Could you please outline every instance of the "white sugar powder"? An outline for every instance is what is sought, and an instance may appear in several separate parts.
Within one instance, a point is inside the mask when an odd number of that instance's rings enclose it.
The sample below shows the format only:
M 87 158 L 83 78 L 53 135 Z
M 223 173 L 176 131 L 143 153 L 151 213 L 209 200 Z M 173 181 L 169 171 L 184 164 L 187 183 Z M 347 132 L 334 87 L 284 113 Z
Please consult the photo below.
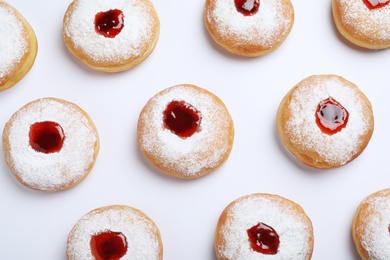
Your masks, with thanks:
M 369 197 L 362 202 L 368 206 L 365 210 L 368 213 L 365 225 L 360 225 L 358 228 L 359 232 L 362 232 L 362 245 L 368 253 L 370 259 L 376 260 L 380 260 L 389 259 L 390 255 L 390 235 L 389 231 L 390 219 L 390 199 L 386 193 L 384 196 L 379 195 L 374 197 Z
M 283 204 L 280 199 L 274 201 L 269 198 L 260 196 L 245 198 L 231 207 L 227 214 L 228 219 L 222 229 L 223 234 L 226 241 L 225 246 L 217 249 L 226 259 L 254 260 L 259 259 L 293 259 L 300 260 L 309 259 L 312 250 L 309 244 L 312 230 L 311 226 L 308 226 L 306 216 L 299 213 L 292 208 Z M 276 255 L 269 255 L 258 253 L 252 249 L 248 237 L 247 230 L 259 223 L 259 221 L 273 228 L 279 236 L 280 244 Z
M 369 130 L 369 121 L 364 117 L 362 103 L 356 89 L 346 85 L 335 77 L 330 80 L 324 80 L 320 77 L 314 82 L 301 82 L 299 87 L 293 91 L 291 101 L 289 108 L 292 114 L 286 125 L 286 132 L 291 139 L 292 144 L 302 146 L 306 149 L 314 150 L 327 162 L 331 164 L 344 164 L 349 161 L 361 146 L 361 137 Z M 330 135 L 323 133 L 318 126 L 315 119 L 315 112 L 319 103 L 330 97 L 331 97 L 341 104 L 349 113 L 349 119 L 346 127 L 336 134 Z
M 142 129 L 140 135 L 140 146 L 166 167 L 170 168 L 174 168 L 188 176 L 193 176 L 205 169 L 209 169 L 215 167 L 227 153 L 229 149 L 230 126 L 232 122 L 226 108 L 215 102 L 212 97 L 204 93 L 185 86 L 178 86 L 168 89 L 158 94 L 149 101 L 147 105 L 153 108 L 141 115 L 140 119 L 145 125 Z M 183 101 L 190 104 L 198 110 L 201 114 L 202 118 L 200 126 L 201 130 L 193 134 L 191 137 L 183 139 L 174 134 L 163 125 L 163 113 L 169 103 L 174 100 Z
M 65 17 L 65 23 L 64 32 L 68 37 L 72 39 L 76 47 L 81 49 L 95 61 L 108 61 L 117 62 L 121 60 L 140 55 L 141 50 L 147 42 L 151 40 L 153 23 L 155 23 L 154 18 L 149 14 L 150 10 L 150 6 L 146 5 L 144 1 L 136 0 L 115 0 L 111 1 L 101 0 L 76 0 L 73 13 Z M 105 12 L 114 9 L 118 9 L 122 11 L 124 16 L 124 26 L 121 32 L 114 38 L 107 38 L 95 32 L 95 15 L 100 12 Z
M 94 150 L 98 138 L 96 133 L 86 116 L 79 111 L 73 104 L 64 104 L 52 99 L 40 99 L 28 104 L 13 115 L 9 133 L 10 155 L 11 163 L 23 181 L 32 187 L 41 190 L 53 190 L 72 183 L 82 178 L 93 161 L 94 157 Z M 30 126 L 35 123 L 45 121 L 50 121 L 58 123 L 62 128 L 64 132 L 65 138 L 62 148 L 59 152 L 51 153 L 47 154 L 35 151 L 29 144 L 29 136 Z
M 363 0 L 337 0 L 341 3 L 342 22 L 346 25 L 356 27 L 355 36 L 367 35 L 371 35 L 372 38 L 383 40 L 390 40 L 390 5 L 375 9 L 369 9 L 366 5 Z
M 219 31 L 219 35 L 223 38 L 228 39 L 235 37 L 246 43 L 258 44 L 268 48 L 273 47 L 275 42 L 275 38 L 286 34 L 289 27 L 292 22 L 292 16 L 286 14 L 287 10 L 282 1 L 270 0 L 264 0 L 260 1 L 260 7 L 257 13 L 251 16 L 245 16 L 237 11 L 235 4 L 233 0 L 215 0 L 215 8 L 208 13 L 207 16 L 209 23 L 214 23 Z
M 73 239 L 68 241 L 67 254 L 70 259 L 95 259 L 91 253 L 90 241 L 92 236 L 105 231 L 121 232 L 126 237 L 127 245 L 127 252 L 120 260 L 148 260 L 159 259 L 159 241 L 155 234 L 158 233 L 156 225 L 151 221 L 129 207 L 124 210 L 123 207 L 111 207 L 113 208 L 103 211 L 93 211 L 81 218 L 73 228 L 71 234 L 73 235 Z
M 28 49 L 28 42 L 25 36 L 27 32 L 26 32 L 24 27 L 22 23 L 16 15 L 17 15 L 12 8 L 0 2 L 0 33 L 1 37 L 0 44 L 0 84 L 4 80 L 5 76 L 11 72 L 24 56 Z

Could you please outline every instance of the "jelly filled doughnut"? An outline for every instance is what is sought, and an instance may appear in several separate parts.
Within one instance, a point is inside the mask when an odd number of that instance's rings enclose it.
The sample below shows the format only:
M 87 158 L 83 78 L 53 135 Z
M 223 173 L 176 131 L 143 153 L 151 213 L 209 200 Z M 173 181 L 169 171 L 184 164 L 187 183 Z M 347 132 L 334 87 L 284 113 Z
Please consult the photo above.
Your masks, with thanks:
M 370 49 L 384 49 L 390 47 L 390 9 L 389 0 L 332 0 L 332 6 L 334 22 L 340 33 L 349 41 L 358 46 Z
M 23 78 L 29 71 L 33 65 L 36 57 L 38 48 L 36 36 L 34 30 L 26 20 L 14 7 L 3 1 L 0 1 L 0 33 L 1 37 L 0 44 L 0 92 L 13 86 Z
M 367 196 L 360 204 L 354 216 L 352 227 L 352 236 L 358 252 L 363 260 L 384 259 L 389 259 L 390 257 L 390 189 L 384 189 Z
M 157 43 L 159 35 L 160 25 L 158 16 L 152 4 L 149 0 L 121 0 L 105 1 L 83 0 L 74 0 L 69 6 L 65 14 L 63 24 L 63 35 L 65 43 L 68 48 L 76 57 L 89 66 L 94 69 L 107 72 L 116 72 L 130 69 L 145 60 L 153 51 Z
M 83 216 L 74 226 L 68 236 L 66 250 L 67 260 L 92 260 L 96 259 L 103 260 L 108 259 L 135 260 L 163 260 L 163 247 L 160 233 L 158 228 L 154 222 L 144 213 L 137 209 L 128 206 L 120 205 L 112 205 L 95 209 Z
M 41 98 L 27 104 L 14 113 L 5 126 L 2 137 L 5 159 L 11 171 L 20 183 L 34 190 L 47 191 L 57 191 L 71 188 L 83 180 L 88 174 L 94 165 L 99 149 L 99 140 L 98 133 L 91 119 L 86 112 L 76 105 L 67 101 L 54 98 Z
M 373 113 L 370 101 L 356 85 L 339 76 L 333 75 L 314 75 L 304 79 L 291 89 L 282 100 L 279 107 L 276 120 L 278 133 L 282 142 L 289 152 L 306 165 L 321 169 L 328 169 L 342 166 L 359 156 L 367 146 L 373 133 L 374 125 Z
M 207 29 L 211 36 L 220 46 L 233 53 L 244 56 L 252 57 L 264 55 L 271 52 L 280 46 L 285 40 L 291 31 L 294 21 L 294 11 L 290 0 L 206 0 L 204 11 L 204 22 Z
M 218 221 L 214 241 L 216 255 L 218 260 L 232 260 L 243 259 L 247 260 L 264 259 L 293 259 L 306 260 L 311 259 L 314 243 L 313 227 L 310 219 L 299 204 L 287 199 L 276 195 L 261 193 L 255 193 L 238 198 L 232 202 L 223 210 Z
M 138 144 L 143 155 L 155 166 L 162 171 L 173 176 L 186 179 L 198 178 L 212 172 L 226 161 L 231 151 L 234 137 L 234 128 L 232 119 L 225 105 L 218 97 L 206 90 L 193 85 L 185 84 L 171 87 L 159 92 L 149 100 L 140 113 L 138 124 Z

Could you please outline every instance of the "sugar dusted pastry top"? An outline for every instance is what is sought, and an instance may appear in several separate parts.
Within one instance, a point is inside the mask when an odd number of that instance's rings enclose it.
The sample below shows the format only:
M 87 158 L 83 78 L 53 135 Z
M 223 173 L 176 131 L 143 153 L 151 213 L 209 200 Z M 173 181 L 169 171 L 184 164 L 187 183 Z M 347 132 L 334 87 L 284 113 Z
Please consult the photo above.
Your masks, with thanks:
M 142 62 L 153 51 L 159 35 L 159 20 L 152 3 L 148 0 L 116 0 L 110 1 L 78 0 L 74 0 L 69 7 L 64 17 L 64 29 L 63 31 L 65 42 L 71 52 L 88 65 L 93 68 L 109 72 L 113 72 L 128 69 Z M 104 36 L 96 32 L 95 25 L 95 18 L 98 13 L 106 12 L 110 10 L 118 10 L 122 12 L 123 27 L 119 33 L 113 38 Z
M 21 183 L 30 188 L 43 191 L 52 191 L 63 190 L 71 187 L 83 180 L 89 172 L 93 166 L 99 149 L 99 140 L 97 131 L 88 115 L 76 105 L 67 101 L 54 98 L 42 98 L 30 102 L 14 113 L 5 126 L 3 134 L 3 145 L 6 161 L 12 172 Z M 32 125 L 41 122 L 53 122 L 57 124 L 61 127 L 64 137 L 62 147 L 56 152 L 44 153 L 32 147 L 31 140 L 31 133 Z

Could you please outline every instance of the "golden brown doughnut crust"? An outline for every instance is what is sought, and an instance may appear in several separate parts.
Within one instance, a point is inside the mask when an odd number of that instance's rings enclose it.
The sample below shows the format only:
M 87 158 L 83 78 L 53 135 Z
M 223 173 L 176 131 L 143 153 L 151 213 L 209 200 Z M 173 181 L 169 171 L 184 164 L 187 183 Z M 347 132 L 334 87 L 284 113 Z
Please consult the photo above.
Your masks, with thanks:
M 352 224 L 352 237 L 359 255 L 363 260 L 380 259 L 388 259 L 390 256 L 390 195 L 390 189 L 385 189 L 371 194 L 364 199 L 357 208 Z
M 355 45 L 366 48 L 375 50 L 389 48 L 390 46 L 390 4 L 377 9 L 369 9 L 362 0 L 332 0 L 332 11 L 335 24 L 340 33 L 348 40 Z
M 139 64 L 147 58 L 153 51 L 159 38 L 160 24 L 157 13 L 152 3 L 148 0 L 128 0 L 126 6 L 119 7 L 115 7 L 116 1 L 104 2 L 101 7 L 90 0 L 90 8 L 87 0 L 74 0 L 69 6 L 64 16 L 63 23 L 63 35 L 64 41 L 70 52 L 85 64 L 94 69 L 106 72 L 118 72 L 128 70 Z M 94 27 L 94 19 L 97 12 L 109 11 L 105 9 L 118 9 L 122 8 L 124 13 L 124 26 L 121 32 L 114 38 L 110 39 L 96 33 Z M 82 15 L 90 16 L 82 20 Z M 133 16 L 137 15 L 138 19 L 134 20 Z M 146 28 L 140 28 L 143 24 Z
M 26 43 L 25 50 L 24 54 L 20 60 L 16 61 L 10 69 L 5 75 L 1 76 L 1 70 L 0 73 L 0 91 L 5 90 L 13 86 L 23 78 L 29 71 L 34 64 L 38 49 L 38 45 L 36 36 L 34 30 L 28 22 L 17 9 L 3 1 L 0 1 L 0 9 L 8 10 L 13 13 L 16 17 L 21 23 L 23 27 L 22 36 L 23 39 L 12 39 L 12 41 L 25 41 Z M 7 37 L 7 34 L 3 34 L 2 37 Z M 4 38 L 1 39 L 4 41 Z
M 100 143 L 97 129 L 89 115 L 83 109 L 71 102 L 56 98 L 43 98 L 29 102 L 12 115 L 6 124 L 3 131 L 2 140 L 5 159 L 9 168 L 12 173 L 20 183 L 29 188 L 36 190 L 48 192 L 52 192 L 64 190 L 74 187 L 87 177 L 94 165 L 99 152 Z M 48 154 L 41 153 L 36 151 L 30 146 L 28 137 L 31 124 L 45 121 L 52 121 L 58 123 L 63 128 L 65 135 L 64 145 L 59 152 Z
M 234 126 L 233 121 L 225 105 L 222 100 L 212 93 L 204 89 L 194 85 L 188 84 L 183 84 L 171 87 L 159 92 L 148 101 L 139 115 L 137 136 L 139 147 L 143 155 L 156 167 L 163 172 L 172 176 L 185 179 L 192 179 L 204 176 L 214 171 L 224 163 L 228 158 L 232 149 L 234 137 Z M 169 103 L 175 100 L 184 101 L 195 107 L 203 116 L 200 126 L 201 130 L 191 136 L 184 139 L 176 135 L 166 128 L 163 123 L 163 112 Z
M 257 13 L 251 16 L 245 16 L 237 11 L 233 1 L 227 0 L 206 0 L 204 10 L 204 23 L 209 33 L 216 42 L 225 49 L 231 52 L 242 56 L 253 57 L 261 56 L 271 52 L 280 46 L 285 40 L 291 31 L 294 21 L 294 11 L 290 0 L 264 0 L 260 1 L 260 7 Z M 274 20 L 269 21 L 270 12 L 273 14 Z
M 126 237 L 128 248 L 126 254 L 120 259 L 163 259 L 163 247 L 161 235 L 157 226 L 150 217 L 140 210 L 126 205 L 112 205 L 98 208 L 97 208 L 84 215 L 74 226 L 67 237 L 66 252 L 67 260 L 76 260 L 95 259 L 91 253 L 90 244 L 91 236 L 105 231 L 122 232 Z
M 362 91 L 354 84 L 339 76 L 333 75 L 314 75 L 304 79 L 291 89 L 282 100 L 277 113 L 276 122 L 277 131 L 283 144 L 290 153 L 303 163 L 309 166 L 320 169 L 329 169 L 339 167 L 351 161 L 360 155 L 368 144 L 373 133 L 374 125 L 374 119 L 371 104 Z M 318 103 L 330 97 L 336 99 L 349 113 L 349 120 L 345 128 L 338 133 L 331 135 L 326 134 L 322 132 L 316 123 L 315 115 Z
M 314 246 L 314 233 L 311 221 L 301 206 L 294 202 L 278 195 L 262 193 L 253 193 L 239 198 L 230 203 L 222 212 L 218 221 L 215 234 L 214 243 L 217 260 L 253 259 L 262 259 L 263 255 L 265 259 L 297 259 L 310 260 L 312 255 Z M 278 233 L 280 242 L 279 248 L 277 254 L 273 255 L 264 255 L 253 250 L 248 239 L 247 230 L 261 222 L 270 226 Z

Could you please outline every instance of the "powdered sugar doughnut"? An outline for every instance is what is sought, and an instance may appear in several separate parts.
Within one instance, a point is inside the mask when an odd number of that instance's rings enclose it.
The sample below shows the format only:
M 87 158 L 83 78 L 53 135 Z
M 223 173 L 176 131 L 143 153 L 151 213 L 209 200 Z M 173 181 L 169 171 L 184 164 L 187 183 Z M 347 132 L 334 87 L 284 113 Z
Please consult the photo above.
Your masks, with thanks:
M 1 37 L 0 44 L 0 92 L 13 86 L 23 78 L 29 71 L 34 63 L 37 53 L 37 49 L 38 49 L 36 36 L 33 29 L 24 17 L 13 7 L 4 1 L 0 1 L 0 33 Z
M 332 0 L 332 7 L 334 20 L 337 28 L 344 37 L 352 43 L 365 48 L 374 49 L 384 49 L 390 47 L 390 9 L 389 0 Z
M 143 155 L 155 166 L 162 171 L 176 177 L 190 179 L 201 177 L 213 171 L 226 161 L 231 151 L 234 137 L 234 129 L 233 122 L 226 107 L 218 97 L 206 90 L 193 85 L 185 84 L 168 88 L 158 93 L 147 102 L 140 114 L 138 124 L 138 144 Z
M 353 220 L 352 229 L 352 235 L 358 252 L 363 260 L 376 259 L 389 259 L 390 257 L 390 189 L 385 189 L 374 193 L 365 198 L 358 207 Z
M 163 247 L 160 233 L 158 228 L 154 222 L 144 213 L 137 209 L 128 206 L 120 205 L 113 205 L 95 209 L 86 214 L 75 224 L 68 236 L 66 252 L 67 260 L 83 260 L 106 259 L 137 260 L 159 260 L 163 259 Z
M 158 16 L 152 4 L 149 0 L 120 0 L 106 1 L 84 0 L 74 0 L 69 6 L 65 14 L 63 24 L 63 34 L 66 45 L 71 52 L 79 59 L 86 64 L 94 69 L 109 72 L 115 72 L 127 70 L 137 65 L 147 58 L 153 51 L 158 40 L 160 25 Z
M 54 98 L 42 98 L 28 103 L 16 112 L 5 125 L 2 139 L 5 158 L 10 169 L 19 182 L 32 189 L 43 191 L 57 191 L 70 188 L 82 181 L 88 174 L 94 165 L 99 149 L 99 140 L 97 131 L 90 117 L 78 106 L 67 101 Z
M 313 75 L 303 80 L 290 90 L 281 102 L 277 115 L 277 129 L 282 142 L 290 153 L 306 165 L 317 168 L 324 169 L 339 167 L 351 161 L 361 154 L 368 144 L 374 130 L 374 121 L 371 103 L 356 85 L 339 76 L 333 75 Z
M 294 21 L 294 11 L 290 0 L 206 0 L 204 12 L 204 19 L 205 25 L 210 34 L 218 44 L 227 50 L 233 53 L 249 57 L 265 55 L 279 47 L 285 40 L 291 31 Z
M 243 259 L 247 260 L 264 259 L 296 259 L 302 260 L 311 259 L 314 243 L 313 227 L 310 219 L 299 205 L 292 201 L 277 195 L 258 193 L 254 193 L 237 199 L 229 204 L 222 212 L 217 225 L 215 236 L 215 251 L 218 260 L 228 260 Z

